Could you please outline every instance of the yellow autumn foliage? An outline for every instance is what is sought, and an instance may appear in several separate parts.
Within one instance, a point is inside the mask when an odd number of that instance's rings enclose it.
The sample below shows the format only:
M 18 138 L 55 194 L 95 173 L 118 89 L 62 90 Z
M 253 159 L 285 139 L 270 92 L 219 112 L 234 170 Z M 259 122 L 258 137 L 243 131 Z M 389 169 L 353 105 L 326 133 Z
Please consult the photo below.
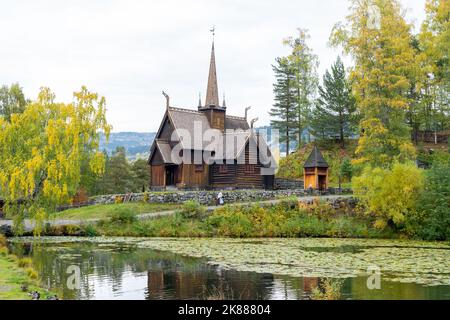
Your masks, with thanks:
M 416 167 L 414 163 L 399 163 L 397 162 L 389 169 L 367 166 L 363 171 L 362 175 L 353 179 L 352 183 L 354 194 L 359 200 L 364 207 L 367 214 L 373 215 L 377 218 L 376 227 L 380 227 L 385 226 L 387 221 L 391 220 L 396 224 L 402 224 L 408 216 L 415 214 L 415 208 L 417 199 L 424 187 L 424 178 L 422 170 Z
M 80 169 L 82 161 L 88 160 L 93 174 L 101 174 L 104 169 L 104 156 L 99 150 L 99 134 L 102 130 L 108 137 L 111 128 L 106 121 L 105 110 L 105 99 L 89 91 L 83 86 L 81 91 L 74 93 L 74 103 L 65 103 L 55 102 L 55 95 L 47 88 L 42 88 L 36 101 L 31 102 L 22 114 L 13 114 L 10 121 L 0 118 L 0 194 L 6 201 L 6 211 L 19 222 L 26 215 L 41 221 L 45 218 L 45 213 L 54 210 L 56 206 L 68 202 L 70 198 L 77 190 L 81 174 Z
M 398 0 L 351 0 L 350 14 L 347 18 L 345 23 L 338 24 L 334 27 L 330 41 L 333 46 L 341 46 L 347 54 L 351 55 L 355 63 L 350 74 L 353 90 L 362 119 L 360 124 L 361 136 L 356 154 L 358 158 L 354 163 L 375 165 L 384 167 L 402 159 L 411 160 L 414 156 L 410 139 L 410 133 L 406 125 L 405 116 L 410 107 L 411 102 L 408 96 L 408 91 L 411 87 L 411 78 L 417 71 L 419 61 L 414 50 L 410 44 L 412 39 L 411 26 L 404 17 L 402 8 Z

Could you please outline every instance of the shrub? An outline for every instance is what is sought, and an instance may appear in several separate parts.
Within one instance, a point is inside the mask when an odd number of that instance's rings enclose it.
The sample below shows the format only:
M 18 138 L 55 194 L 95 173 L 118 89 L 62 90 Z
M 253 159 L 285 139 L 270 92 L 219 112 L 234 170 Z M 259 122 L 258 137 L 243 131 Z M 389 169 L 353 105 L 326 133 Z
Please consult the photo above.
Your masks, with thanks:
M 427 240 L 450 240 L 450 155 L 446 159 L 438 160 L 434 162 L 430 170 L 426 172 L 425 189 L 419 198 L 417 204 L 417 215 L 413 216 L 408 219 L 408 226 L 411 232 Z
M 199 218 L 203 216 L 206 212 L 206 208 L 196 201 L 190 200 L 185 202 L 182 208 L 179 213 L 184 218 L 188 219 Z
M 241 238 L 242 237 L 250 237 L 253 233 L 253 227 L 254 225 L 250 217 L 242 212 L 240 207 L 232 207 L 227 206 L 216 209 L 212 215 L 208 217 L 207 221 L 207 225 L 215 229 L 215 232 L 220 236 Z
M 299 200 L 297 196 L 288 196 L 290 197 L 285 197 L 280 200 L 280 202 L 275 206 L 282 210 L 287 210 L 285 211 L 297 209 L 299 208 Z
M 351 162 L 352 161 L 348 158 L 345 158 L 342 163 L 339 169 L 339 175 L 346 181 L 351 181 L 351 180 L 353 173 L 353 168 Z
M 322 282 L 321 282 L 319 286 L 313 289 L 311 297 L 312 300 L 339 300 L 341 297 L 341 292 L 343 284 L 343 280 L 335 279 L 326 279 Z
M 8 246 L 7 245 L 7 241 L 6 237 L 2 234 L 0 234 L 0 248 Z
M 0 247 L 0 256 L 7 256 L 8 254 L 9 253 L 7 248 L 5 247 Z
M 84 231 L 83 229 L 84 236 L 89 237 L 94 237 L 98 236 L 98 233 L 96 229 L 92 224 L 87 224 L 89 225 L 84 226 Z
M 121 196 L 116 196 L 115 199 L 115 204 L 119 204 L 123 203 L 123 197 Z
M 76 193 L 72 199 L 72 204 L 81 204 L 85 203 L 89 201 L 89 197 L 86 190 L 84 188 L 80 188 Z
M 144 192 L 143 198 L 143 202 L 146 203 L 148 203 L 150 199 L 150 194 L 148 192 Z
M 364 169 L 362 175 L 353 179 L 353 183 L 354 195 L 358 198 L 359 202 L 364 208 L 366 214 L 374 215 L 377 219 L 386 222 L 392 221 L 397 226 L 401 226 L 409 215 L 414 213 L 417 199 L 423 189 L 424 181 L 422 170 L 418 169 L 413 163 L 402 164 L 396 162 L 391 169 L 386 169 L 377 167 L 373 168 L 369 166 Z
M 32 262 L 31 258 L 26 257 L 24 258 L 20 258 L 17 263 L 20 268 L 28 268 L 32 267 Z
M 125 224 L 129 224 L 137 221 L 137 218 L 132 209 L 127 208 L 123 208 L 123 209 L 117 212 L 114 212 L 110 217 L 110 221 L 113 223 Z
M 324 201 L 323 201 L 319 198 L 315 198 L 312 205 L 310 205 L 306 206 L 306 210 L 308 214 L 313 215 L 319 218 L 319 219 L 328 220 L 336 215 L 336 211 L 328 202 Z
M 38 279 L 38 275 L 37 271 L 30 267 L 26 269 L 26 272 L 29 278 L 30 277 L 32 279 Z

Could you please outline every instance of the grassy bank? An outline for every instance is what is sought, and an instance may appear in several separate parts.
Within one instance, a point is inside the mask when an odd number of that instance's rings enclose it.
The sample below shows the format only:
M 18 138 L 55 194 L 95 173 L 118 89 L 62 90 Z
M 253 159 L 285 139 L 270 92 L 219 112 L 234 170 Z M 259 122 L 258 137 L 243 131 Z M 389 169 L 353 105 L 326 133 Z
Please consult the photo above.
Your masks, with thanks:
M 393 230 L 388 227 L 381 229 L 376 229 L 373 225 L 373 218 L 356 214 L 353 209 L 348 207 L 343 203 L 340 209 L 331 208 L 327 203 L 318 202 L 309 206 L 304 206 L 295 199 L 289 199 L 271 207 L 262 207 L 256 204 L 252 206 L 227 206 L 217 209 L 211 215 L 206 215 L 204 208 L 194 203 L 188 203 L 173 216 L 153 220 L 139 221 L 133 215 L 125 214 L 119 215 L 110 220 L 104 220 L 97 224 L 88 227 L 90 235 L 151 237 L 220 237 L 243 238 L 274 237 L 284 237 L 288 238 L 303 237 L 368 238 L 393 238 L 397 236 Z
M 34 291 L 38 291 L 41 295 L 41 299 L 45 299 L 49 296 L 53 294 L 40 287 L 37 272 L 33 269 L 31 260 L 28 258 L 22 258 L 20 259 L 15 256 L 8 253 L 8 249 L 6 247 L 6 241 L 2 235 L 0 235 L 0 300 L 29 300 L 31 299 L 27 292 Z
M 101 219 L 105 218 L 126 212 L 136 215 L 147 213 L 159 212 L 164 211 L 172 210 L 182 207 L 177 204 L 142 203 L 129 203 L 97 205 L 71 209 L 56 213 L 52 216 L 58 219 L 78 220 L 97 219 Z

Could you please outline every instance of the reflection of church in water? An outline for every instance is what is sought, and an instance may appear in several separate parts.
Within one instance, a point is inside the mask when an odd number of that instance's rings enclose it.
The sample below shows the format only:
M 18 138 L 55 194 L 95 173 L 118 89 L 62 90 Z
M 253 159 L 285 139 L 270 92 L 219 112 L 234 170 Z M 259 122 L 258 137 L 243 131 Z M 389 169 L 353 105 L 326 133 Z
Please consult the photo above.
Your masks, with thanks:
M 240 272 L 232 270 L 226 270 L 219 267 L 195 262 L 190 266 L 185 262 L 177 266 L 170 262 L 159 261 L 148 266 L 147 277 L 147 286 L 146 298 L 150 300 L 173 299 L 177 300 L 186 299 L 224 299 L 253 300 L 274 299 L 278 300 L 301 299 L 307 298 L 313 289 L 319 285 L 319 278 L 295 278 L 270 274 L 262 274 L 251 272 Z

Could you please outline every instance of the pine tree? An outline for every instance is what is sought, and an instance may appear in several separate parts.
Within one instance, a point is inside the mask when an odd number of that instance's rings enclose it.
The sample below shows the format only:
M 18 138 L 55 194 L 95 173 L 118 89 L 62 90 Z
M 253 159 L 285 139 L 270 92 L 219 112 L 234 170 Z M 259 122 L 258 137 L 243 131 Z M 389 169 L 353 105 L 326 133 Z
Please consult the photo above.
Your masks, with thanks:
M 134 161 L 131 167 L 132 173 L 133 171 L 133 176 L 135 192 L 146 192 L 149 187 L 150 179 L 150 175 L 149 166 L 146 160 L 142 159 L 136 159 L 138 160 Z
M 345 138 L 354 133 L 357 125 L 356 108 L 356 104 L 351 92 L 351 87 L 347 80 L 344 65 L 339 56 L 337 60 L 331 68 L 331 73 L 327 70 L 323 78 L 323 87 L 319 85 L 319 92 L 320 96 L 317 100 L 316 106 L 313 115 L 313 119 L 311 125 L 313 131 L 319 137 L 328 138 L 338 136 L 342 146 L 345 147 Z
M 293 71 L 290 67 L 289 62 L 286 58 L 276 58 L 276 65 L 273 66 L 273 70 L 275 74 L 276 81 L 274 84 L 274 96 L 275 103 L 269 113 L 274 119 L 270 121 L 273 128 L 279 130 L 280 142 L 286 144 L 287 156 L 289 154 L 291 143 L 295 139 L 296 119 L 296 114 L 294 96 L 292 84 L 293 78 L 294 76 Z
M 134 178 L 133 172 L 129 163 L 126 157 L 126 152 L 124 147 L 117 147 L 114 153 L 108 159 L 106 163 L 105 172 L 101 183 L 102 185 L 102 194 L 108 194 L 127 193 L 135 191 Z
M 313 53 L 312 49 L 308 46 L 307 41 L 309 38 L 308 30 L 298 28 L 298 37 L 290 37 L 284 40 L 284 44 L 292 49 L 291 54 L 287 57 L 291 68 L 293 72 L 293 77 L 291 86 L 293 87 L 295 105 L 296 127 L 295 132 L 297 141 L 299 146 L 302 144 L 302 135 L 305 129 L 309 128 L 311 117 L 311 112 L 317 90 L 318 82 L 317 68 L 318 66 L 318 57 Z
M 422 79 L 421 88 L 425 94 L 426 100 L 426 116 L 425 129 L 435 131 L 448 129 L 450 126 L 450 107 L 448 102 L 450 99 L 450 0 L 427 0 L 426 5 L 426 18 L 422 26 L 418 39 L 422 53 L 422 60 L 425 66 Z

